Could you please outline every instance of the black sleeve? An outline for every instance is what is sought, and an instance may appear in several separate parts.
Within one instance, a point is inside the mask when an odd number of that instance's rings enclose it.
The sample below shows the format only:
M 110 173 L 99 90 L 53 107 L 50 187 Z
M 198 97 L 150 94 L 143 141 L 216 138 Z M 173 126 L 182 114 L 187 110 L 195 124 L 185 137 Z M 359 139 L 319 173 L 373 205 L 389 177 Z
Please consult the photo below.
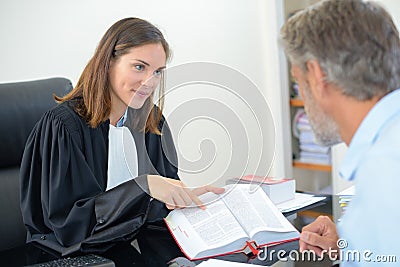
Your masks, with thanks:
M 162 135 L 158 135 L 151 133 L 147 133 L 145 139 L 145 144 L 147 152 L 153 171 L 147 172 L 150 174 L 157 174 L 165 177 L 179 180 L 178 171 L 178 160 L 174 143 L 171 131 L 166 121 L 163 116 L 159 126 Z M 164 203 L 154 199 L 151 204 L 148 214 L 147 223 L 157 223 L 167 216 L 169 212 Z
M 120 185 L 111 190 L 105 192 L 107 174 L 108 142 L 104 142 L 109 136 L 101 133 L 100 129 L 84 130 L 86 126 L 77 122 L 77 118 L 71 115 L 71 110 L 60 108 L 61 112 L 57 113 L 53 111 L 45 114 L 35 127 L 27 142 L 21 166 L 21 206 L 24 222 L 28 231 L 28 241 L 36 241 L 65 255 L 78 250 L 96 251 L 105 249 L 114 241 L 132 238 L 138 231 L 145 221 L 149 207 L 150 197 L 136 182 L 147 185 L 147 177 L 144 175 Z
M 160 131 L 162 135 L 148 134 L 148 139 L 146 143 L 147 150 L 149 155 L 150 155 L 150 159 L 158 174 L 162 176 L 179 180 L 178 171 L 178 160 L 176 151 L 171 131 L 164 117 L 162 117 L 159 126 Z

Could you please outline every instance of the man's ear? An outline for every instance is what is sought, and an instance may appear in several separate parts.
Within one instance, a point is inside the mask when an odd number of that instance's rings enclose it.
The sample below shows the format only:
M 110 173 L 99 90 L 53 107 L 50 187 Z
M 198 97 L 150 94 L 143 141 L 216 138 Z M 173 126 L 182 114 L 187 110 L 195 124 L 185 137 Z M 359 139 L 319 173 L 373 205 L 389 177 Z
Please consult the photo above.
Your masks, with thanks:
M 320 65 L 318 61 L 314 60 L 309 60 L 307 63 L 308 74 L 308 78 L 309 82 L 313 84 L 312 88 L 315 89 L 314 95 L 315 94 L 319 95 L 317 96 L 321 96 L 325 93 L 326 83 L 325 78 L 326 76 Z

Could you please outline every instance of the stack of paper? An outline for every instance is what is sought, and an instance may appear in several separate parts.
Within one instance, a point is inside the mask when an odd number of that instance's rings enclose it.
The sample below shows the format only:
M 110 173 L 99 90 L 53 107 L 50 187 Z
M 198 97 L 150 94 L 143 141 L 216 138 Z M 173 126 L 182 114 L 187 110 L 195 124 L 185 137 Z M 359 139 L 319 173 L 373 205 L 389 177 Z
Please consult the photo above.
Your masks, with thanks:
M 355 189 L 354 185 L 338 193 L 339 199 L 339 203 L 341 210 L 341 215 L 343 215 L 346 210 L 348 206 L 355 194 Z M 339 221 L 342 219 L 340 218 L 337 220 Z
M 331 163 L 330 147 L 321 146 L 315 143 L 315 138 L 313 133 L 308 119 L 304 109 L 298 109 L 293 122 L 293 128 L 294 136 L 298 138 L 300 146 L 300 156 L 299 161 L 308 163 L 323 164 L 330 165 Z
M 310 205 L 318 202 L 325 199 L 325 197 L 319 197 L 309 194 L 300 193 L 296 193 L 295 198 L 292 200 L 281 203 L 277 205 L 277 208 L 283 213 L 292 211 L 297 210 Z

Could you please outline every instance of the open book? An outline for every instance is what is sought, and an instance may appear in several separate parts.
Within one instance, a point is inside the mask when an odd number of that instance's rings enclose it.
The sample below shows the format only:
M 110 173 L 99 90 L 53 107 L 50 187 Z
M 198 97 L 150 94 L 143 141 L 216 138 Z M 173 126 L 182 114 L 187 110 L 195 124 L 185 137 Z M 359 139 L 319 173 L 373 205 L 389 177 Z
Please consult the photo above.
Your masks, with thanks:
M 183 252 L 190 260 L 200 259 L 224 255 L 234 253 L 243 252 L 247 254 L 251 253 L 256 255 L 261 247 L 278 244 L 295 240 L 299 238 L 299 233 L 293 226 L 279 211 L 260 187 L 246 184 L 238 184 L 225 186 L 225 193 L 220 195 L 209 193 L 203 194 L 200 198 L 207 207 L 204 211 L 196 207 L 190 207 L 171 211 L 165 220 L 170 231 Z

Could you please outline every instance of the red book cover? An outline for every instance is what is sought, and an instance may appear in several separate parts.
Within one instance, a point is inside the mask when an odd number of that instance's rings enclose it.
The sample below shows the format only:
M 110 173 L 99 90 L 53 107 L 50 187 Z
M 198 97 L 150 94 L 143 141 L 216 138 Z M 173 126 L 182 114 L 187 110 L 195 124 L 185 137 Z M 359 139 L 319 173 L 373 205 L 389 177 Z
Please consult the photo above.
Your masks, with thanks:
M 224 194 L 218 195 L 211 193 L 207 193 L 199 197 L 206 206 L 205 210 L 195 207 L 191 207 L 173 210 L 165 219 L 168 228 L 176 242 L 188 259 L 195 260 L 219 256 L 236 253 L 255 254 L 263 247 L 293 241 L 299 239 L 299 233 L 296 229 L 281 213 L 260 187 L 255 189 L 247 184 L 226 185 Z
M 271 185 L 274 184 L 284 183 L 284 182 L 292 180 L 293 179 L 285 178 L 276 178 L 265 176 L 249 175 L 247 175 L 240 178 L 241 181 L 243 181 L 257 183 L 262 183 Z

